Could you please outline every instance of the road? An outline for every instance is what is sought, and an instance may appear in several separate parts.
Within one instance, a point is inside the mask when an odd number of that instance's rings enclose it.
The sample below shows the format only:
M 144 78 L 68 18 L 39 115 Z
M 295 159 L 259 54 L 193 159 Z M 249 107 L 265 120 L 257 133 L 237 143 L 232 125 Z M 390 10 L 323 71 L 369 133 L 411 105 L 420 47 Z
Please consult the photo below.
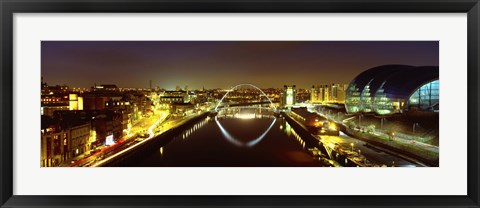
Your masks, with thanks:
M 146 139 L 153 138 L 154 134 L 153 130 L 155 126 L 167 119 L 169 113 L 165 111 L 160 111 L 156 117 L 155 115 L 139 120 L 141 121 L 136 122 L 129 134 L 118 140 L 112 145 L 103 147 L 99 151 L 89 155 L 87 155 L 83 158 L 69 165 L 70 167 L 74 167 L 93 166 L 97 163 L 99 163 L 115 154 L 128 148 L 133 147 L 135 143 L 138 143 Z M 146 127 L 148 127 L 147 131 L 148 137 L 144 139 L 138 134 L 142 134 Z
M 432 145 L 409 139 L 404 138 L 401 136 L 399 136 L 398 134 L 394 136 L 394 139 L 399 142 L 420 147 L 424 149 L 427 149 L 433 152 L 439 153 L 439 147 L 437 146 Z M 388 136 L 388 134 L 389 133 L 376 130 L 373 134 L 380 135 Z
M 196 113 L 191 115 L 174 118 L 170 118 L 167 120 L 169 114 L 163 114 L 158 120 L 158 121 L 151 125 L 148 129 L 149 136 L 144 139 L 140 139 L 130 140 L 124 144 L 120 143 L 119 147 L 114 150 L 104 154 L 103 155 L 101 160 L 98 160 L 88 164 L 88 166 L 97 167 L 101 166 L 110 160 L 135 148 L 143 143 L 148 141 L 148 140 L 152 139 L 156 136 L 161 134 L 170 129 L 180 125 L 194 117 L 200 115 L 200 113 Z

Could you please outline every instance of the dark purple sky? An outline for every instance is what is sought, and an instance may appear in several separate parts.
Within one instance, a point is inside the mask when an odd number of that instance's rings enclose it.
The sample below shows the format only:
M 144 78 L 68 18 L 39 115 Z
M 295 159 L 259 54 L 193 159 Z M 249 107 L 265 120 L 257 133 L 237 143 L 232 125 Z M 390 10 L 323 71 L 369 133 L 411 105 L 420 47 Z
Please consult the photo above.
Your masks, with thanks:
M 41 74 L 49 85 L 66 84 L 72 87 L 89 87 L 98 84 L 115 84 L 120 87 L 130 87 L 147 88 L 151 79 L 152 85 L 167 89 L 173 89 L 178 85 L 182 87 L 188 85 L 190 89 L 213 88 L 227 88 L 240 83 L 252 83 L 262 88 L 281 87 L 285 84 L 294 84 L 302 88 L 308 88 L 312 85 L 331 83 L 348 83 L 357 75 L 364 70 L 384 64 L 429 65 L 439 66 L 439 41 L 41 41 Z

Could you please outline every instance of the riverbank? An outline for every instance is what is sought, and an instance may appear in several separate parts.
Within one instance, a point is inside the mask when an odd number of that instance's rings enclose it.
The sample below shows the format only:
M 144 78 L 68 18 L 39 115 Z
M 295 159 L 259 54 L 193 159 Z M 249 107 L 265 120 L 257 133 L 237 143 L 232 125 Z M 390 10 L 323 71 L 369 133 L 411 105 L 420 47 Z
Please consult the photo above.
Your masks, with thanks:
M 337 167 L 341 166 L 350 167 L 366 166 L 363 162 L 365 160 L 358 160 L 358 154 L 357 157 L 353 157 L 352 158 L 353 154 L 348 154 L 347 155 L 348 151 L 344 151 L 340 149 L 328 148 L 321 142 L 321 139 L 314 135 L 309 132 L 307 127 L 306 127 L 301 123 L 296 120 L 287 113 L 280 114 L 285 118 L 288 123 L 296 130 L 301 137 L 306 143 L 313 156 L 318 155 L 319 159 L 323 163 L 328 166 L 333 166 Z
M 134 148 L 128 150 L 108 160 L 103 162 L 100 166 L 112 167 L 115 166 L 129 166 L 128 164 L 134 161 L 138 160 L 146 155 L 145 153 L 158 150 L 162 146 L 171 141 L 174 137 L 180 133 L 186 128 L 207 117 L 209 113 L 205 112 L 190 118 L 178 121 L 174 124 L 171 127 L 150 139 L 140 143 Z
M 338 114 L 337 119 L 331 116 L 326 115 L 319 111 L 316 111 L 319 115 L 324 116 L 336 123 L 340 130 L 347 135 L 358 139 L 388 151 L 393 154 L 404 159 L 418 164 L 422 166 L 439 167 L 439 148 L 435 146 L 424 144 L 418 141 L 405 139 L 401 137 L 401 134 L 390 136 L 382 132 L 375 131 L 371 132 L 364 130 L 360 130 L 361 128 L 356 128 L 350 127 L 339 119 L 343 119 L 344 115 L 341 113 L 334 112 L 333 115 Z
M 379 147 L 384 148 L 393 152 L 400 156 L 405 155 L 404 158 L 410 160 L 417 160 L 424 163 L 428 166 L 437 167 L 439 166 L 439 152 L 417 146 L 418 145 L 412 145 L 402 142 L 394 140 L 396 138 L 383 137 L 380 135 L 372 135 L 372 133 L 357 131 L 347 128 L 344 133 L 348 135 L 359 139 L 372 144 Z

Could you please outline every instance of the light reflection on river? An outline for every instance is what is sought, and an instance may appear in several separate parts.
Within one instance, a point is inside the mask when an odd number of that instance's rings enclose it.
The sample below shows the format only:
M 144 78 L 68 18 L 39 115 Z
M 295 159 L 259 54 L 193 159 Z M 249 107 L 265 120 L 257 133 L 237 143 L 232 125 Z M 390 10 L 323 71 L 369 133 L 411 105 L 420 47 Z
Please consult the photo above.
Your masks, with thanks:
M 149 154 L 142 160 L 134 163 L 135 166 L 144 167 L 285 167 L 308 166 L 322 166 L 320 162 L 308 153 L 304 143 L 300 138 L 282 118 L 277 118 L 270 114 L 266 113 L 258 113 L 258 110 L 251 111 L 245 110 L 231 112 L 227 115 L 219 115 L 213 118 L 209 118 L 197 123 L 173 139 L 173 140 L 156 151 Z

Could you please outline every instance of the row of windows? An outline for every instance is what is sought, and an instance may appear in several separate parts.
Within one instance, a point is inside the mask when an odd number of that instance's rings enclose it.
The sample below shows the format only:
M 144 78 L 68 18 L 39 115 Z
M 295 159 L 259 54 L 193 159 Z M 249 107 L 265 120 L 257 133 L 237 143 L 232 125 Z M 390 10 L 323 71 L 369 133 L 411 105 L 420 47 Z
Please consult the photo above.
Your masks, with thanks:
M 73 130 L 72 133 L 72 137 L 85 136 L 83 135 L 89 134 L 90 130 L 89 128 L 78 128 L 80 129 Z
M 179 101 L 183 100 L 183 98 L 162 98 L 161 101 Z
M 82 145 L 83 145 L 87 142 L 88 138 L 89 137 L 80 137 L 78 138 L 72 139 L 72 147 L 76 147 Z
M 42 102 L 46 102 L 55 101 L 60 101 L 60 99 L 41 99 Z
M 114 106 L 118 106 L 129 105 L 129 102 L 112 102 L 110 105 L 108 102 L 104 104 L 107 106 L 111 105 Z
M 373 98 L 370 90 L 370 86 L 366 85 L 362 91 L 362 92 L 353 84 L 349 87 L 347 100 L 345 102 L 346 109 L 348 113 L 367 112 L 374 112 L 381 115 L 390 114 L 397 112 L 404 108 L 416 107 L 419 110 L 431 110 L 435 108 L 434 106 L 438 106 L 439 102 L 439 81 L 436 80 L 423 85 L 412 94 L 408 100 L 392 100 L 385 93 L 383 88 L 378 89 Z M 409 102 L 405 107 L 405 102 Z

